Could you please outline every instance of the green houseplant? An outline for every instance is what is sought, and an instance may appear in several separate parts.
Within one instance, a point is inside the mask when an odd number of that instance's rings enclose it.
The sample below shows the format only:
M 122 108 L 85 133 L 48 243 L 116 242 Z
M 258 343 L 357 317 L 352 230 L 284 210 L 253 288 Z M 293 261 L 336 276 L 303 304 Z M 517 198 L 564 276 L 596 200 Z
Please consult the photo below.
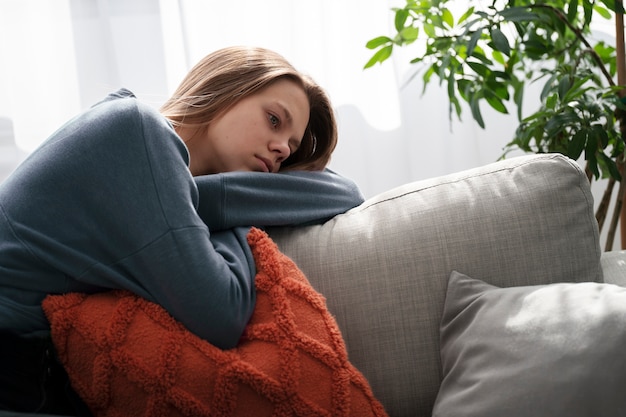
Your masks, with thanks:
M 623 97 L 624 76 L 623 11 L 621 0 L 545 0 L 494 0 L 490 3 L 454 0 L 407 0 L 403 8 L 394 8 L 395 34 L 372 38 L 366 46 L 375 52 L 364 68 L 383 62 L 392 55 L 395 48 L 418 42 L 421 50 L 411 62 L 416 70 L 411 78 L 420 75 L 425 88 L 435 80 L 446 87 L 450 105 L 449 113 L 460 118 L 465 107 L 479 125 L 485 128 L 481 107 L 487 105 L 502 113 L 515 113 L 519 123 L 514 136 L 505 149 L 504 155 L 514 149 L 537 153 L 560 152 L 576 160 L 584 157 L 589 180 L 607 178 L 607 189 L 596 214 L 600 228 L 603 227 L 615 184 L 620 184 L 605 249 L 610 251 L 622 208 L 625 182 L 621 181 L 624 151 L 624 133 L 620 128 L 620 121 L 626 113 Z M 591 22 L 595 17 L 614 18 L 616 22 L 616 45 L 610 45 L 601 40 L 592 41 Z M 523 114 L 523 102 L 528 91 L 540 91 L 537 110 L 531 114 Z M 622 242 L 626 244 L 626 217 L 622 219 Z M 532 83 L 541 83 L 541 88 L 529 89 Z M 451 9 L 464 6 L 456 16 Z

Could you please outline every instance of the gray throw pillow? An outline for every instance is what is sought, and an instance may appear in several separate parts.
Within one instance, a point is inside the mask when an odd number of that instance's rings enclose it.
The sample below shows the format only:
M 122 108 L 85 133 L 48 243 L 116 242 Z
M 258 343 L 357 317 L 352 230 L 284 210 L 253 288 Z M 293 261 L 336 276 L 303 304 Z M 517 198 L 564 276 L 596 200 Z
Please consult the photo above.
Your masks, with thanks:
M 443 369 L 443 379 L 433 411 L 433 417 L 545 416 L 590 417 L 626 415 L 626 288 L 610 284 L 592 283 L 570 283 L 504 288 L 497 287 L 453 271 L 449 280 L 441 326 L 441 353 Z

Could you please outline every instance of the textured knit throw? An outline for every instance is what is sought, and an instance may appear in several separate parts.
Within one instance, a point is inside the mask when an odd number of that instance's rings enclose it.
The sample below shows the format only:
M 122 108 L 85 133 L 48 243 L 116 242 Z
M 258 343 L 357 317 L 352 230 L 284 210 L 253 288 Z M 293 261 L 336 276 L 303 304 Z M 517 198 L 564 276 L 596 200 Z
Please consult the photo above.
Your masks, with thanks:
M 181 416 L 353 416 L 386 416 L 384 409 L 374 397 L 366 379 L 348 360 L 345 345 L 335 320 L 327 310 L 325 299 L 311 287 L 304 275 L 264 232 L 253 228 L 248 237 L 257 266 L 257 304 L 252 318 L 237 349 L 220 350 L 190 333 L 158 305 L 124 291 L 115 291 L 91 295 L 74 293 L 48 296 L 42 304 L 51 325 L 53 341 L 74 388 L 96 416 L 170 417 Z

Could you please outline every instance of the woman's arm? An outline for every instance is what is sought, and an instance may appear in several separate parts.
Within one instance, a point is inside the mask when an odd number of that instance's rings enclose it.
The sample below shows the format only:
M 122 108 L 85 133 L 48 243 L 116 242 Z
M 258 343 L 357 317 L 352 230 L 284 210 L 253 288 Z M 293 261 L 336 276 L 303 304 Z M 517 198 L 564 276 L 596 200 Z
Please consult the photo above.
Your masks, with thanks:
M 224 230 L 239 226 L 255 226 L 259 227 L 314 224 L 323 222 L 360 204 L 364 201 L 360 191 L 354 182 L 328 169 L 324 171 L 287 171 L 276 174 L 249 172 L 234 172 L 194 177 L 199 193 L 198 213 L 211 231 Z
M 119 267 L 132 273 L 140 289 L 134 292 L 161 305 L 190 331 L 220 348 L 227 349 L 235 347 L 254 309 L 255 299 L 254 277 L 256 273 L 253 257 L 246 239 L 249 228 L 238 228 L 209 234 L 205 225 L 199 227 L 174 230 L 145 248 L 120 262 Z

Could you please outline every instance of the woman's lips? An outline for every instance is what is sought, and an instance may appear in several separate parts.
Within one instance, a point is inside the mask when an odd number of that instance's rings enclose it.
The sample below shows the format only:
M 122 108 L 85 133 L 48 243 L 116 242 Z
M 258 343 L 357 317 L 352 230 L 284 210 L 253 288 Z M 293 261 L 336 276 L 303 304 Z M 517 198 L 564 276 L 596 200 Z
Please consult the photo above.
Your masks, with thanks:
M 265 158 L 258 156 L 257 157 L 263 164 L 266 171 L 267 172 L 273 172 L 273 167 L 274 169 L 273 163 L 269 160 Z

